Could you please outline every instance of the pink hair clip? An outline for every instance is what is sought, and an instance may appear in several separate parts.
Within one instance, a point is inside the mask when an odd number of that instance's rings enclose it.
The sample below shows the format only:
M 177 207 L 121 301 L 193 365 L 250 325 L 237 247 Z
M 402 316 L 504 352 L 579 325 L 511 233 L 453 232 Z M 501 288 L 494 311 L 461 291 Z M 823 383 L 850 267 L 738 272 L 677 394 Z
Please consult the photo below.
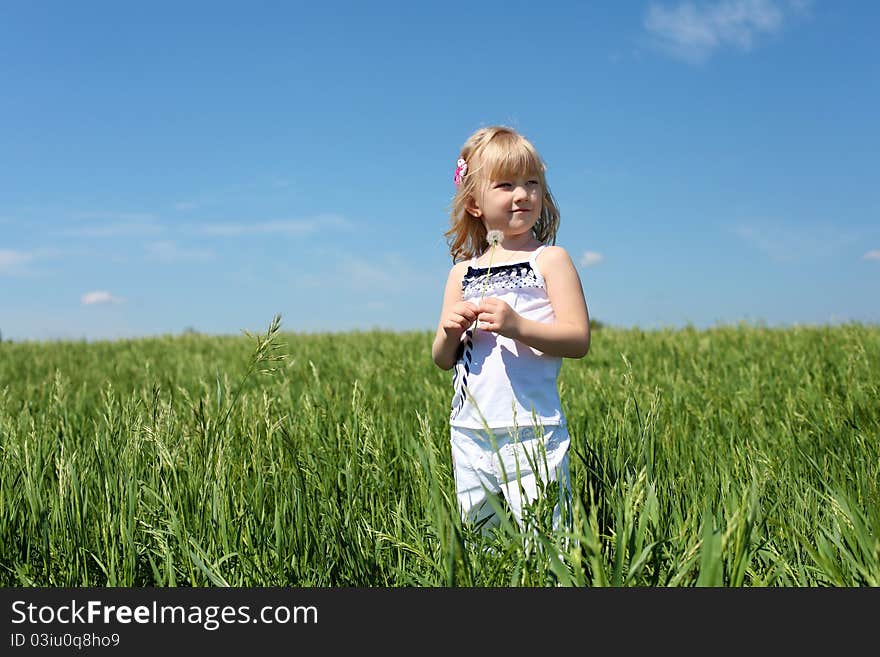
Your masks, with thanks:
M 460 157 L 457 161 L 457 166 L 455 170 L 454 178 L 454 182 L 456 186 L 460 185 L 467 170 L 467 164 L 465 160 Z

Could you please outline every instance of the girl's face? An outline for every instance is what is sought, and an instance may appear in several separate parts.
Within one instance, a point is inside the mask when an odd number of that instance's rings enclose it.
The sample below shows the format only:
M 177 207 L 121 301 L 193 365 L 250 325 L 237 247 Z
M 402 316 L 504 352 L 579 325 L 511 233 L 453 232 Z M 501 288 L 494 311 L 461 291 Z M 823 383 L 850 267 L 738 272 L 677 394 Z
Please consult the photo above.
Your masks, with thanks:
M 487 189 L 482 193 L 482 199 L 473 203 L 474 214 L 482 220 L 487 230 L 502 230 L 506 237 L 513 237 L 529 232 L 538 220 L 542 209 L 542 190 L 538 177 L 523 175 L 489 181 Z

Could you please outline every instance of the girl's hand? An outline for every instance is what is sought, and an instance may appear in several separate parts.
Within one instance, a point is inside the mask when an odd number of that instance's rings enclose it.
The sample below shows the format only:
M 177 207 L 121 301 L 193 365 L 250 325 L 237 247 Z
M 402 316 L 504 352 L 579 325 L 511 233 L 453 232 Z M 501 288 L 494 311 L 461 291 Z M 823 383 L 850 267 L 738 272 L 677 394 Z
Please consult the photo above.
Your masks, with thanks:
M 477 317 L 477 308 L 473 303 L 465 301 L 459 301 L 452 306 L 444 317 L 441 323 L 442 329 L 449 335 L 461 334 L 471 326 Z
M 509 338 L 515 338 L 518 332 L 521 318 L 506 302 L 496 298 L 485 298 L 477 309 L 478 328 L 496 333 Z

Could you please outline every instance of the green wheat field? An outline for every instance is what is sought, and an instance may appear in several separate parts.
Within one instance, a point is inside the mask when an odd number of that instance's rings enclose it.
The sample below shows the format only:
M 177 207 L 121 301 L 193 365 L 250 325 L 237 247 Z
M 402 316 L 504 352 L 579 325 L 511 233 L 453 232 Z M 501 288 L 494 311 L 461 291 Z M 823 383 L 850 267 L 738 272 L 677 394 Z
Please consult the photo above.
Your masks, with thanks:
M 588 357 L 564 362 L 559 385 L 572 439 L 573 530 L 553 532 L 550 521 L 552 489 L 530 509 L 524 529 L 506 519 L 495 534 L 483 537 L 461 524 L 456 510 L 448 441 L 451 372 L 441 371 L 430 360 L 433 332 L 286 333 L 276 315 L 260 333 L 218 338 L 196 334 L 104 342 L 0 342 L 0 586 L 272 586 L 371 587 L 438 586 L 847 587 L 880 585 L 880 326 L 859 324 L 779 328 L 746 325 L 648 330 L 595 327 Z

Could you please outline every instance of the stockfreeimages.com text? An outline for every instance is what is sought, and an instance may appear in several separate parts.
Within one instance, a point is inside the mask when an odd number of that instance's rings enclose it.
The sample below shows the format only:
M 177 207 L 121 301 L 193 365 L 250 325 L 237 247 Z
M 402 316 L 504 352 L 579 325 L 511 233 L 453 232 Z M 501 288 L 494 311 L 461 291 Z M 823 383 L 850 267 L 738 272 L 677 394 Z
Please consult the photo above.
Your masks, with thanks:
M 206 630 L 213 631 L 225 624 L 261 623 L 266 624 L 318 624 L 318 609 L 314 606 L 264 606 L 252 615 L 250 606 L 192 605 L 161 605 L 155 601 L 148 605 L 106 605 L 97 599 L 82 603 L 72 600 L 69 604 L 55 605 L 37 605 L 18 600 L 12 603 L 13 624 L 106 624 L 184 624 L 201 625 Z

